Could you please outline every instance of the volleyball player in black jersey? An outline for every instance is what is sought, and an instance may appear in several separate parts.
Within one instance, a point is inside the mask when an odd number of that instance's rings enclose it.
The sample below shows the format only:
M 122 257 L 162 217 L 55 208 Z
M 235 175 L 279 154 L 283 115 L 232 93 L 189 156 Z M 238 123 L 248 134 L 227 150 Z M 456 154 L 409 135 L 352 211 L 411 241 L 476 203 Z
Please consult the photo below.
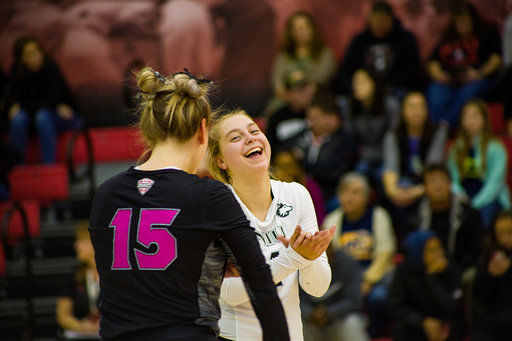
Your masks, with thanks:
M 137 79 L 142 98 L 139 128 L 149 147 L 150 156 L 145 162 L 107 180 L 96 193 L 92 209 L 90 230 L 100 279 L 101 298 L 100 303 L 100 334 L 104 340 L 146 340 L 150 341 L 171 340 L 216 340 L 220 312 L 218 301 L 220 288 L 225 268 L 225 247 L 229 247 L 237 259 L 255 310 L 262 326 L 265 340 L 289 340 L 284 312 L 274 286 L 269 268 L 262 254 L 254 232 L 237 202 L 226 186 L 213 180 L 197 178 L 194 174 L 206 151 L 211 110 L 206 94 L 211 82 L 195 78 L 186 71 L 166 78 L 148 67 L 138 73 Z

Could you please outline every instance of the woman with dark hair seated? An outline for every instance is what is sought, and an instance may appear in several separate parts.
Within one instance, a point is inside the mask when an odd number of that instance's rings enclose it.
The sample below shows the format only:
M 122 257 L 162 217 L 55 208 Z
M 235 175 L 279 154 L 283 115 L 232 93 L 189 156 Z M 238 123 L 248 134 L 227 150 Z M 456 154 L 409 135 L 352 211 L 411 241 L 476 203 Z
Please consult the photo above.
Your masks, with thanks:
M 77 107 L 66 82 L 59 68 L 45 52 L 41 44 L 31 37 L 22 37 L 15 42 L 14 51 L 15 62 L 11 74 L 11 90 L 14 103 L 11 107 L 8 114 L 10 122 L 10 138 L 12 144 L 24 157 L 26 153 L 28 136 L 33 124 L 38 135 L 42 153 L 42 162 L 46 164 L 54 163 L 56 159 L 56 150 L 57 132 L 77 128 L 82 125 L 82 120 L 76 113 Z
M 475 97 L 481 97 L 487 94 L 496 83 L 496 75 L 501 65 L 501 44 L 499 35 L 488 27 L 479 15 L 473 5 L 463 0 L 454 8 L 452 20 L 445 32 L 439 45 L 435 50 L 427 66 L 427 70 L 432 81 L 427 90 L 427 96 L 432 116 L 435 122 L 446 120 L 451 126 L 455 126 L 458 122 L 461 109 L 466 102 Z

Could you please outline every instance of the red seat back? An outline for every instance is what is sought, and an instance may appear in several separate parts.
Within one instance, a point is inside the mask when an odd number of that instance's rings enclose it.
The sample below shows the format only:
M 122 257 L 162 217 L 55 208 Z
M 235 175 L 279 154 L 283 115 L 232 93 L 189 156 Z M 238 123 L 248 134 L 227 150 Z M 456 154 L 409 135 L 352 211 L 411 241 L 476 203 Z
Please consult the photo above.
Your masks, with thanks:
M 67 162 L 67 149 L 74 133 L 73 131 L 64 131 L 66 132 L 59 133 L 57 141 L 57 149 L 56 158 L 57 162 Z M 88 157 L 84 134 L 79 134 L 75 142 L 72 155 L 74 162 L 80 164 L 88 161 Z M 25 162 L 28 164 L 37 164 L 41 162 L 41 150 L 39 144 L 39 140 L 36 138 L 31 138 L 28 143 L 27 152 Z
M 9 174 L 9 182 L 11 189 L 11 200 L 17 200 L 30 199 L 44 201 L 63 200 L 68 198 L 69 194 L 69 185 L 67 167 L 63 164 L 56 164 L 52 165 L 28 165 L 15 167 Z
M 491 123 L 493 133 L 499 135 L 506 133 L 506 126 L 504 117 L 504 113 L 503 104 L 499 102 L 494 102 L 492 103 L 488 103 L 489 114 L 489 118 Z
M 145 148 L 137 128 L 133 127 L 113 127 L 109 128 L 101 128 L 91 129 L 90 132 L 93 148 L 95 161 L 124 161 L 137 160 L 143 152 Z

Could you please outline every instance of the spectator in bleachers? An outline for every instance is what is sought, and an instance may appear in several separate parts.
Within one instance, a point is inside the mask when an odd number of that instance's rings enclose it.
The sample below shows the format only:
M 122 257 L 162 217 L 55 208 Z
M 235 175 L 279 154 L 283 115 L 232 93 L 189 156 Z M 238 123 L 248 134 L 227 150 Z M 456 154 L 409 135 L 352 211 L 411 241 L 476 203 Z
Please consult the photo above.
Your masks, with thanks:
M 0 142 L 0 202 L 5 201 L 9 199 L 10 193 L 8 178 L 9 173 L 13 167 L 22 162 L 21 156 L 16 149 L 12 147 L 9 143 Z
M 333 96 L 326 92 L 318 92 L 307 110 L 308 127 L 285 143 L 295 149 L 297 154 L 302 162 L 307 173 L 320 185 L 326 204 L 326 208 L 328 212 L 338 205 L 335 190 L 336 185 L 341 175 L 352 169 L 357 159 L 357 147 L 351 135 L 347 133 L 343 126 L 339 111 Z
M 475 300 L 475 326 L 471 341 L 495 341 L 508 340 L 512 334 L 512 270 L 510 266 L 512 257 L 512 212 L 505 211 L 498 214 L 491 233 L 492 240 L 477 271 L 474 290 Z
M 361 287 L 361 292 L 368 306 L 370 321 L 369 333 L 371 337 L 376 337 L 383 332 L 387 322 L 389 299 L 389 286 L 392 278 L 393 258 L 396 248 L 396 242 L 390 217 L 385 209 L 370 203 L 371 188 L 367 180 L 363 175 L 356 173 L 348 173 L 343 176 L 338 187 L 338 194 L 341 207 L 330 213 L 324 221 L 323 227 L 336 226 L 335 235 L 331 242 L 335 250 L 341 249 L 354 258 L 363 267 L 364 271 Z
M 436 126 L 428 119 L 428 109 L 425 97 L 421 92 L 411 92 L 404 97 L 402 108 L 402 116 L 397 129 L 388 132 L 385 137 L 383 150 L 384 160 L 383 183 L 386 194 L 393 204 L 399 207 L 406 207 L 412 205 L 423 195 L 424 191 L 421 178 L 424 167 L 430 163 L 442 161 L 447 137 L 447 130 L 444 125 Z
M 476 265 L 480 249 L 480 245 L 483 229 L 479 212 L 468 205 L 465 199 L 459 195 L 453 194 L 451 190 L 452 186 L 450 174 L 446 166 L 438 163 L 427 166 L 423 179 L 426 197 L 420 202 L 418 210 L 410 220 L 410 227 L 414 229 L 433 230 L 439 238 L 448 258 L 462 272 Z
M 503 25 L 502 41 L 503 57 L 503 62 L 505 70 L 501 83 L 501 96 L 504 106 L 504 114 L 507 124 L 507 129 L 508 135 L 512 136 L 512 96 L 510 96 L 510 90 L 512 87 L 512 5 L 509 5 L 509 12 Z
M 360 159 L 356 167 L 356 171 L 362 173 L 375 183 L 380 183 L 382 176 L 382 142 L 387 130 L 393 129 L 397 126 L 399 119 L 399 113 L 400 107 L 398 101 L 392 96 L 385 96 L 381 85 L 378 78 L 375 73 L 367 69 L 359 69 L 354 74 L 352 80 L 352 94 L 348 97 L 340 97 L 338 101 L 344 121 L 345 127 L 356 139 L 359 145 L 360 153 Z
M 431 229 L 412 232 L 406 239 L 406 258 L 398 267 L 395 274 L 391 291 L 391 298 L 394 315 L 393 336 L 393 341 L 428 341 L 463 340 L 464 332 L 464 322 L 461 316 L 460 300 L 462 293 L 459 287 L 458 274 L 445 256 L 441 241 Z
M 16 147 L 23 156 L 25 156 L 28 136 L 33 125 L 38 135 L 42 153 L 42 162 L 47 164 L 56 162 L 56 150 L 57 132 L 79 127 L 82 122 L 81 118 L 77 115 L 76 104 L 71 94 L 68 86 L 58 67 L 45 52 L 40 44 L 32 37 L 22 37 L 15 42 L 14 49 L 15 62 L 12 68 L 11 77 L 11 90 L 14 102 L 9 111 L 10 127 L 10 137 L 12 145 Z
M 278 149 L 282 143 L 302 130 L 307 126 L 306 119 L 306 110 L 309 106 L 314 96 L 316 89 L 316 85 L 309 80 L 305 72 L 301 69 L 296 69 L 291 71 L 285 76 L 284 85 L 284 101 L 283 106 L 270 117 L 268 122 L 266 134 L 270 144 L 273 149 Z
M 420 81 L 420 59 L 416 40 L 413 34 L 403 28 L 400 22 L 395 16 L 391 7 L 386 1 L 376 1 L 369 15 L 367 28 L 353 39 L 345 55 L 335 82 L 336 93 L 348 94 L 351 89 L 353 75 L 359 69 L 364 67 L 372 70 L 377 73 L 382 80 L 384 85 L 396 95 L 400 97 L 406 93 L 408 89 L 418 86 Z
M 69 280 L 67 287 L 62 289 L 62 293 L 57 302 L 56 315 L 56 319 L 61 329 L 61 336 L 66 340 L 99 340 L 99 312 L 98 308 L 99 296 L 99 279 L 94 258 L 94 250 L 90 238 L 88 228 L 88 224 L 82 223 L 77 228 L 75 241 L 74 245 L 78 264 L 75 272 Z
M 332 247 L 328 247 L 327 254 L 332 273 L 330 286 L 326 294 L 319 298 L 308 295 L 301 291 L 301 310 L 303 318 L 304 341 L 322 341 L 326 340 L 333 341 L 365 341 L 369 340 L 366 330 L 364 318 L 362 314 L 362 300 L 360 288 L 362 277 L 361 267 L 353 258 L 341 250 L 334 251 Z
M 495 76 L 501 65 L 500 46 L 500 38 L 498 34 L 489 28 L 479 16 L 474 7 L 469 2 L 462 2 L 453 10 L 453 17 L 450 24 L 444 33 L 440 43 L 432 55 L 428 64 L 428 72 L 432 81 L 428 88 L 427 95 L 431 115 L 435 122 L 445 120 L 452 126 L 457 126 L 461 109 L 468 100 L 486 95 L 496 83 Z
M 5 74 L 1 62 L 0 65 L 0 136 L 8 132 L 8 125 L 7 112 L 10 106 L 9 103 L 9 97 L 8 93 L 9 81 L 8 76 Z
M 286 87 L 285 80 L 288 74 L 296 69 L 300 69 L 304 70 L 307 79 L 318 86 L 323 87 L 327 86 L 334 75 L 336 68 L 335 60 L 332 52 L 329 47 L 325 45 L 320 33 L 311 16 L 307 12 L 300 11 L 291 15 L 287 21 L 281 49 L 274 61 L 271 76 L 272 87 L 274 92 L 274 102 L 285 99 Z M 274 107 L 279 104 L 273 103 Z
M 506 181 L 507 161 L 507 152 L 502 144 L 492 133 L 486 104 L 480 100 L 472 100 L 462 108 L 461 121 L 458 135 L 452 146 L 449 154 L 448 165 L 451 175 L 454 193 L 467 196 L 472 207 L 480 211 L 485 228 L 490 226 L 494 215 L 499 209 L 511 209 L 510 196 Z
M 307 189 L 311 196 L 314 206 L 317 220 L 320 227 L 326 215 L 326 212 L 324 198 L 321 189 L 317 183 L 312 177 L 307 175 L 304 169 L 298 159 L 293 152 L 292 149 L 283 148 L 274 153 L 272 157 L 272 174 L 277 179 L 286 182 L 296 182 L 302 184 Z

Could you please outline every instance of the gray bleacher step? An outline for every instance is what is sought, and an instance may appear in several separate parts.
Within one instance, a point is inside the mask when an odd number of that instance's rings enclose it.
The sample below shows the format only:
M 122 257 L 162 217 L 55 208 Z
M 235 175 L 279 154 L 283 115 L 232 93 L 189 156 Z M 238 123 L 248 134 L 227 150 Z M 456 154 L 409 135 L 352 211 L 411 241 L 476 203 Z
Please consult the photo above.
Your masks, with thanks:
M 55 238 L 70 237 L 74 237 L 77 225 L 83 220 L 63 220 L 65 221 L 49 222 L 41 222 L 41 233 L 40 237 L 44 239 L 47 238 Z
M 75 257 L 61 257 L 57 258 L 45 258 L 32 260 L 33 276 L 56 275 L 69 274 L 73 272 L 74 268 L 77 264 L 77 261 Z M 25 268 L 25 261 L 21 258 L 20 260 L 10 261 L 7 264 L 5 277 L 22 277 L 26 275 Z
M 3 317 L 22 316 L 26 315 L 27 303 L 26 299 L 6 299 L 0 301 L 0 319 Z M 33 310 L 36 315 L 50 315 L 55 314 L 56 304 L 58 296 L 47 296 L 45 297 L 37 297 L 33 299 Z

